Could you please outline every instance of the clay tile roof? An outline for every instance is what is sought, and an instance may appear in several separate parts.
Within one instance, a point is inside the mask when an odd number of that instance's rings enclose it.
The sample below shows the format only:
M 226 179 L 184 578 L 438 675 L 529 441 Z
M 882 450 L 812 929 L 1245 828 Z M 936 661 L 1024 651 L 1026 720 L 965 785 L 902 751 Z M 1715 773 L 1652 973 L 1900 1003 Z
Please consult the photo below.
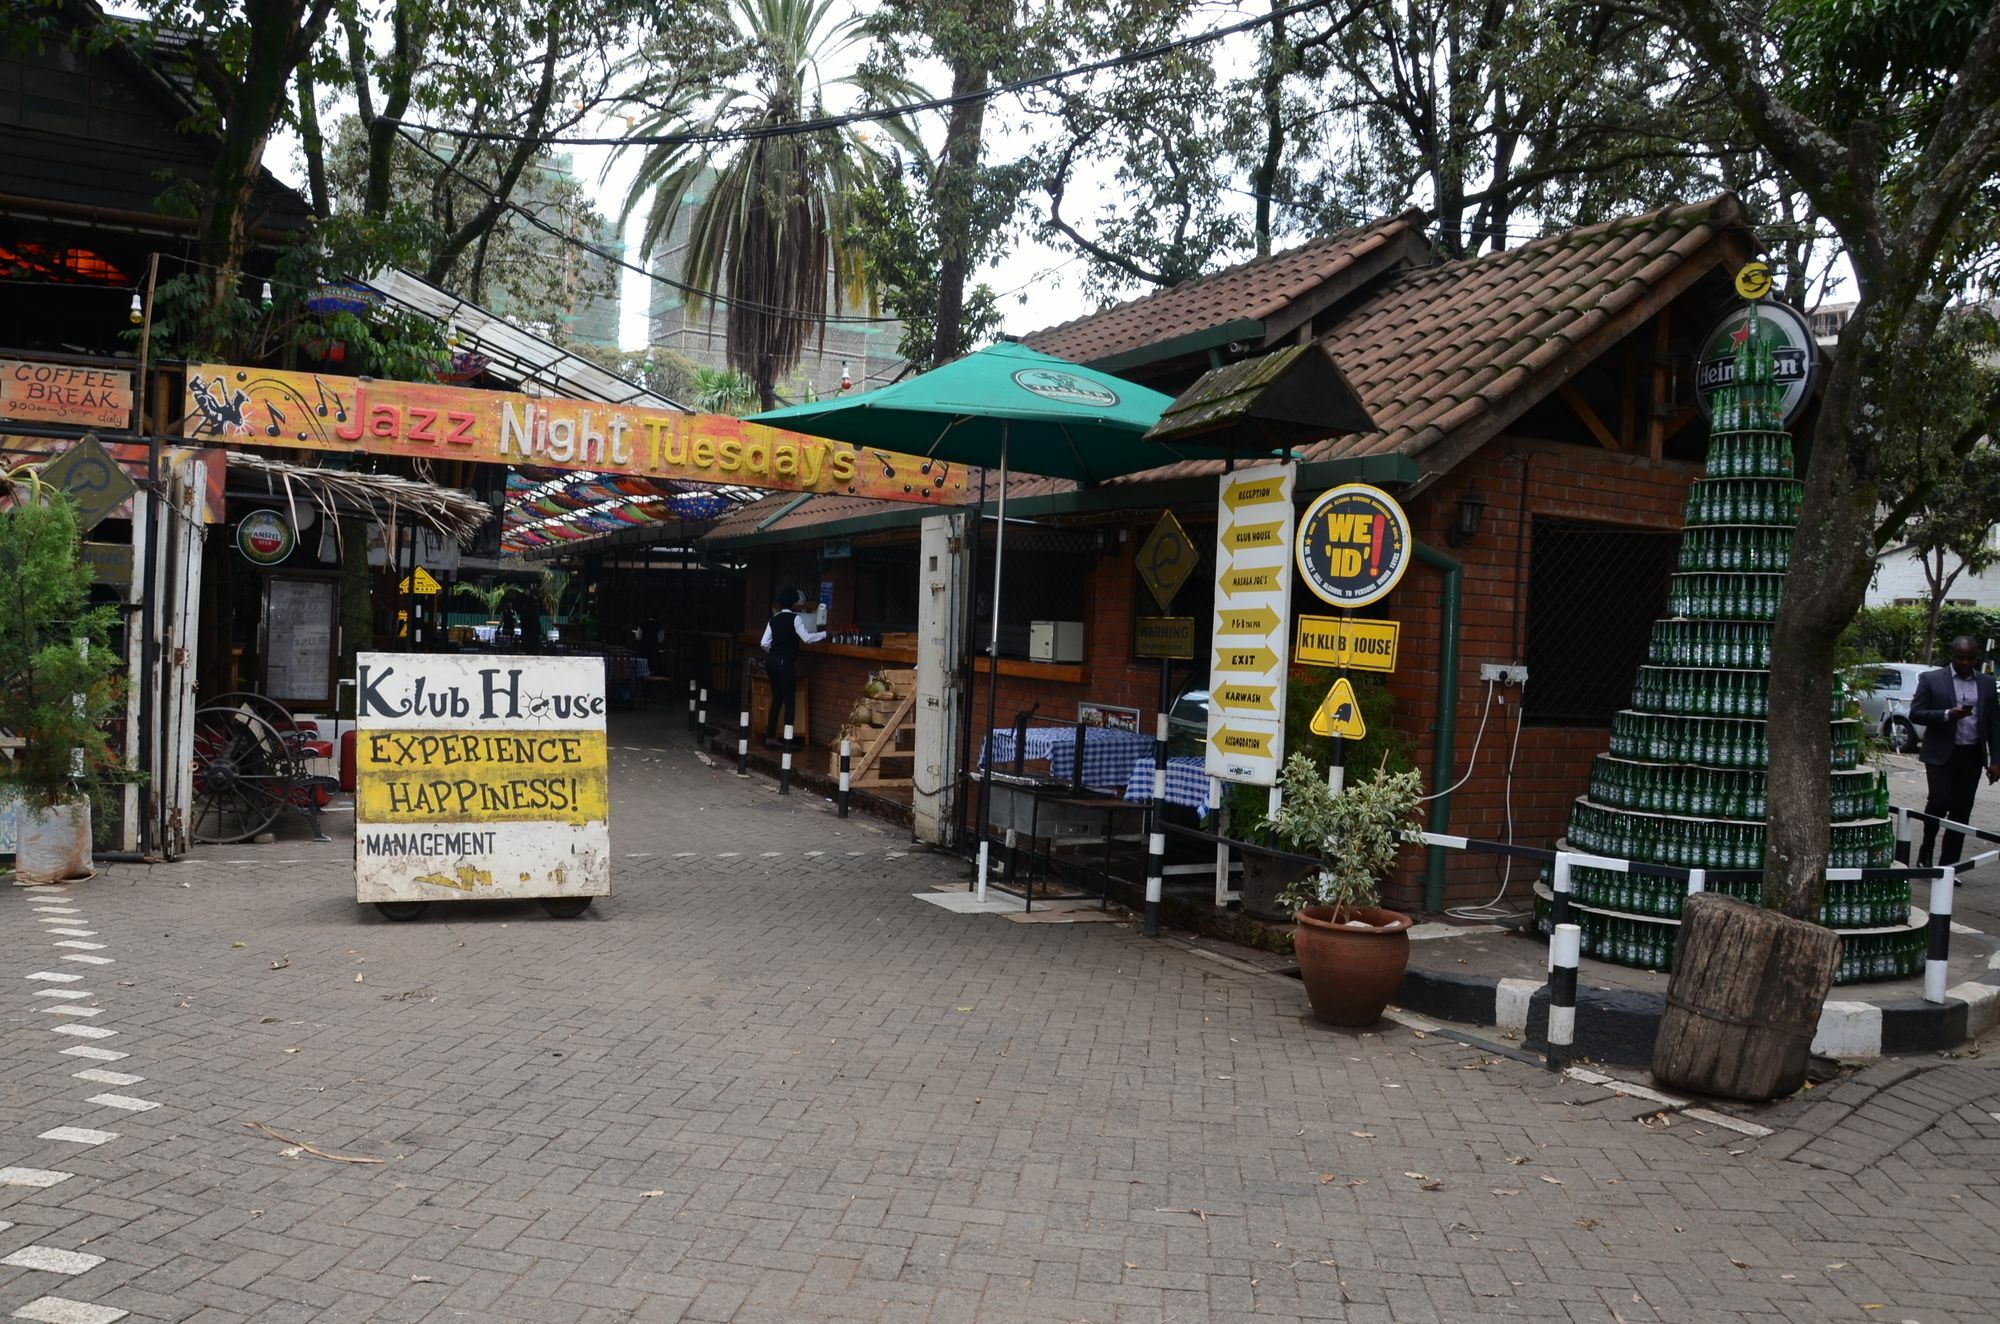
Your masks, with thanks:
M 799 493 L 778 491 L 740 507 L 717 519 L 702 539 L 711 544 L 723 544 L 759 533 L 790 533 L 853 520 L 903 513 L 912 524 L 941 511 L 938 506 L 839 494 L 820 494 L 798 504 Z M 1008 489 L 1010 501 L 1073 490 L 1078 486 L 1071 480 L 1016 473 L 1010 475 Z M 975 467 L 968 472 L 971 494 L 981 491 L 981 471 Z M 986 480 L 989 501 L 998 495 L 992 478 Z M 961 507 L 952 507 L 944 513 L 954 513 Z
M 1417 457 L 1449 438 L 1454 443 L 1424 464 L 1433 473 L 1446 469 L 1473 446 L 1493 436 L 1686 285 L 1720 236 L 1745 224 L 1743 207 L 1731 193 L 1555 235 L 1502 252 L 1398 272 L 1344 313 L 1323 339 L 1381 430 L 1329 438 L 1302 449 L 1305 459 L 1322 460 L 1398 452 Z M 1216 472 L 1214 462 L 1189 462 L 1113 481 L 1147 481 Z
M 1315 239 L 1295 248 L 1180 283 L 1147 296 L 1027 335 L 1022 340 L 1032 348 L 1079 363 L 1092 362 L 1240 320 L 1265 321 L 1406 234 L 1420 235 L 1425 214 L 1414 211 Z

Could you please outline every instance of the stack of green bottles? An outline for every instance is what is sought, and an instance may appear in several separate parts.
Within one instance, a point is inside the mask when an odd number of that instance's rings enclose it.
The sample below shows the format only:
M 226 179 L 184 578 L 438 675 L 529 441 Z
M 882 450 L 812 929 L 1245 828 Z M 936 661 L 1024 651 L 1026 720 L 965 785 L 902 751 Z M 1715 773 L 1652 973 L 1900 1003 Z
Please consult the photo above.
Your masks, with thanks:
M 1708 817 L 1762 820 L 1766 811 L 1766 776 L 1762 771 L 1712 769 L 1699 766 L 1637 762 L 1601 755 L 1594 758 L 1588 796 L 1594 804 L 1653 812 Z M 1886 774 L 1865 769 L 1830 775 L 1830 817 L 1836 821 L 1889 815 Z
M 1771 624 L 1678 620 L 1662 620 L 1653 625 L 1647 660 L 1652 665 L 1678 667 L 1706 667 L 1730 669 L 1765 669 L 1770 663 Z
M 1686 506 L 1685 519 L 1689 527 L 1721 525 L 1795 525 L 1803 495 L 1803 483 L 1789 479 L 1739 478 L 1709 478 L 1696 481 L 1691 487 Z
M 1640 918 L 1626 918 L 1571 909 L 1571 921 L 1580 925 L 1582 954 L 1598 960 L 1651 970 L 1671 970 L 1679 926 Z M 1924 970 L 1924 930 L 1912 929 L 1896 932 L 1843 935 L 1834 983 L 1842 985 L 1915 976 Z M 1552 904 L 1538 897 L 1534 911 L 1535 931 L 1545 939 L 1552 930 Z
M 1676 568 L 1679 572 L 1738 572 L 1783 574 L 1788 569 L 1793 533 L 1789 528 L 1725 526 L 1691 530 L 1685 534 Z
M 1682 913 L 1687 883 L 1665 876 L 1573 865 L 1570 871 L 1572 900 L 1581 906 L 1640 916 L 1679 919 Z M 1818 921 L 1824 926 L 1842 929 L 1866 929 L 1906 925 L 1911 914 L 1907 885 L 1896 879 L 1869 879 L 1854 881 L 1829 881 Z M 1704 889 L 1755 904 L 1761 901 L 1761 880 L 1758 876 L 1713 878 L 1705 881 Z M 1553 892 L 1553 866 L 1543 865 L 1540 877 L 1545 889 Z
M 1700 573 L 1673 575 L 1670 593 L 1670 609 L 1675 617 L 1715 620 L 1769 622 L 1774 620 L 1783 587 L 1784 577 L 1780 574 Z
M 1703 818 L 1676 817 L 1594 805 L 1580 796 L 1571 812 L 1568 842 L 1573 849 L 1620 859 L 1692 868 L 1727 870 L 1761 869 L 1764 865 L 1764 827 L 1761 821 L 1736 822 Z M 1872 819 L 1832 825 L 1827 868 L 1885 868 L 1893 865 L 1894 827 L 1888 820 Z
M 1765 717 L 1768 701 L 1768 672 L 1645 667 L 1639 671 L 1630 706 L 1637 711 L 1717 717 Z
M 1712 718 L 1626 711 L 1614 715 L 1609 753 L 1622 758 L 1659 762 L 1693 763 L 1720 768 L 1766 768 L 1769 749 L 1765 725 L 1761 720 Z M 1832 766 L 1839 771 L 1857 768 L 1861 757 L 1861 739 L 1858 721 L 1843 720 L 1832 723 Z
M 1711 479 L 1755 477 L 1790 478 L 1794 473 L 1794 455 L 1790 436 L 1784 432 L 1758 431 L 1734 434 L 1718 429 L 1708 452 L 1705 473 Z

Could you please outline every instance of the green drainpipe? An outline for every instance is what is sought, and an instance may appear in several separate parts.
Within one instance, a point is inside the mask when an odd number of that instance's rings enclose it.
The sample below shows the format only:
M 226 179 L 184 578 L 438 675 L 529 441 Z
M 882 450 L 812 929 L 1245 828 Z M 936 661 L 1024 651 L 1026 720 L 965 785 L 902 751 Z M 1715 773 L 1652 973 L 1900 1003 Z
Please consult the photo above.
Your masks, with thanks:
M 1438 673 L 1432 783 L 1434 791 L 1452 785 L 1455 753 L 1454 740 L 1457 711 L 1461 600 L 1463 579 L 1463 565 L 1454 557 L 1418 541 L 1413 545 L 1418 562 L 1443 572 L 1443 583 L 1440 595 L 1441 638 Z M 1429 847 L 1425 878 L 1425 908 L 1434 914 L 1442 910 L 1446 854 L 1443 846 Z M 1442 793 L 1430 802 L 1429 832 L 1440 834 L 1449 832 L 1450 796 Z

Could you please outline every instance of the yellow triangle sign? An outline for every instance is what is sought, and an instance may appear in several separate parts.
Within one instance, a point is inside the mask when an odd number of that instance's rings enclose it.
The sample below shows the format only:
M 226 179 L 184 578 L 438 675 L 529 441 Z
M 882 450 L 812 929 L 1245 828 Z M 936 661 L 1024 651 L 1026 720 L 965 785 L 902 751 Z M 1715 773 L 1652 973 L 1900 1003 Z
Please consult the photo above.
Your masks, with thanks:
M 1317 735 L 1359 740 L 1365 737 L 1366 727 L 1360 713 L 1358 701 L 1349 680 L 1344 676 L 1337 679 L 1310 723 L 1310 730 Z
M 413 593 L 420 596 L 433 596 L 441 593 L 441 585 L 422 565 L 415 567 L 413 576 L 405 576 L 399 583 L 399 592 L 406 594 Z

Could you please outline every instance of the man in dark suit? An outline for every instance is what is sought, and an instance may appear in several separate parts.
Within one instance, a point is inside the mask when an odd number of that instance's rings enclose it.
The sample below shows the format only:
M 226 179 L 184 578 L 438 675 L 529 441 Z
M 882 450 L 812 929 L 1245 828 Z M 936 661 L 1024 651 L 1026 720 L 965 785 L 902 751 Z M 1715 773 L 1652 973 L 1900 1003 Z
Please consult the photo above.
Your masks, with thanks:
M 1924 728 L 1920 754 L 1929 781 L 1925 813 L 1960 823 L 1968 822 L 1982 768 L 1989 783 L 2000 780 L 2000 706 L 1993 677 L 1978 672 L 1979 650 L 1972 638 L 1960 637 L 1951 641 L 1951 666 L 1921 674 L 1909 708 L 1912 722 Z M 1963 845 L 1963 834 L 1947 831 L 1938 864 L 1958 863 Z M 1927 820 L 1918 860 L 1919 867 L 1930 867 L 1938 824 Z

